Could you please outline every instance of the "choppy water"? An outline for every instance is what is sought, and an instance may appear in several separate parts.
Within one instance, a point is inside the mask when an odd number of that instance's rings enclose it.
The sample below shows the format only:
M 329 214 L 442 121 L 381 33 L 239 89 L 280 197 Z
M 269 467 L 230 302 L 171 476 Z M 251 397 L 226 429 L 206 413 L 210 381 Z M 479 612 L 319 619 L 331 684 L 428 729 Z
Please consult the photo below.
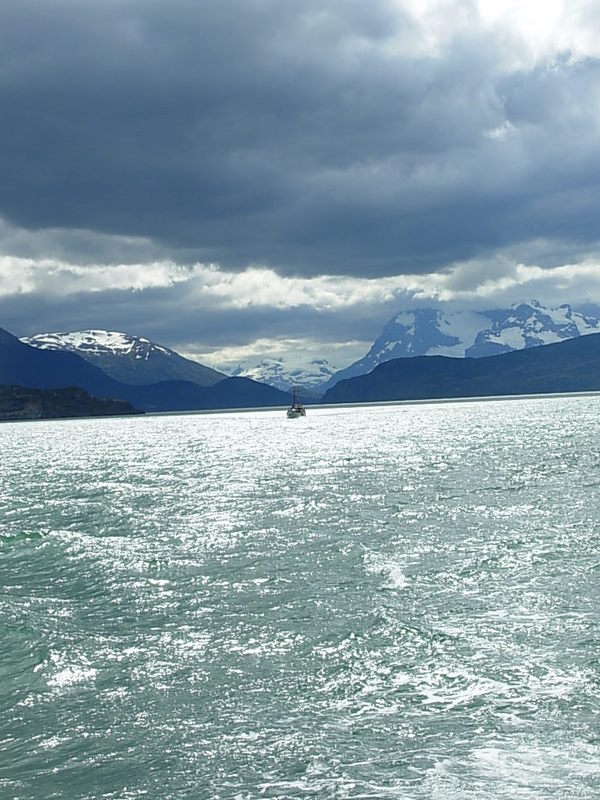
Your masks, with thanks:
M 10 424 L 0 425 L 0 798 L 41 798 L 593 798 L 600 797 L 600 397 L 311 410 L 306 419 L 288 421 L 282 411 Z

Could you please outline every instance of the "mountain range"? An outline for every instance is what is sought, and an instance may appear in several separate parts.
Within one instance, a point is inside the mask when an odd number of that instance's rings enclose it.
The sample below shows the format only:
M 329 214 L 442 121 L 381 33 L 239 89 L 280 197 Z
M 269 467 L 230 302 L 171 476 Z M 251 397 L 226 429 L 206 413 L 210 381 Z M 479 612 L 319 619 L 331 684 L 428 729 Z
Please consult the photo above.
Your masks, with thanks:
M 165 411 L 289 405 L 290 395 L 273 388 L 246 378 L 226 378 L 210 386 L 202 386 L 190 381 L 176 380 L 157 382 L 145 385 L 137 385 L 117 381 L 74 351 L 34 348 L 0 328 L 0 385 L 9 385 L 40 389 L 53 389 L 78 386 L 97 398 L 108 398 L 128 401 L 138 409 L 148 411 Z
M 453 358 L 441 356 L 423 356 L 390 360 L 379 365 L 369 373 L 340 381 L 325 393 L 322 403 L 378 402 L 385 401 L 565 392 L 600 391 L 600 334 L 577 337 L 540 347 L 533 347 L 481 358 Z
M 264 359 L 253 368 L 240 366 L 232 377 L 184 357 L 169 348 L 130 334 L 101 330 L 39 334 L 20 340 L 0 328 L 0 384 L 47 390 L 77 386 L 97 398 L 112 398 L 126 401 L 142 411 L 163 411 L 288 405 L 290 385 L 300 386 L 304 401 L 339 402 L 552 391 L 572 391 L 595 388 L 595 367 L 586 362 L 587 376 L 578 375 L 578 366 L 568 370 L 558 353 L 547 357 L 548 346 L 597 338 L 589 335 L 600 331 L 600 317 L 572 309 L 567 303 L 555 308 L 544 307 L 536 300 L 486 312 L 444 311 L 437 309 L 416 309 L 398 312 L 385 326 L 365 356 L 337 373 L 325 359 L 305 360 L 304 366 L 291 367 L 282 359 Z M 545 351 L 541 357 L 497 361 L 495 359 L 531 351 Z M 542 371 L 558 357 L 555 374 L 545 375 Z M 588 353 L 585 347 L 573 346 L 572 354 Z
M 284 358 L 265 358 L 255 365 L 240 364 L 230 377 L 246 378 L 288 393 L 292 386 L 299 387 L 304 401 L 315 401 L 340 380 L 368 373 L 380 364 L 393 359 L 437 355 L 459 358 L 479 358 L 556 342 L 600 331 L 600 317 L 575 311 L 567 303 L 557 307 L 547 307 L 534 300 L 528 303 L 517 303 L 509 307 L 482 312 L 417 309 L 401 311 L 389 320 L 365 356 L 341 370 L 337 370 L 325 359 L 296 354 L 293 364 Z M 41 333 L 21 340 L 39 349 L 76 353 L 117 381 L 128 384 L 144 385 L 170 381 L 185 381 L 201 387 L 215 386 L 228 377 L 223 373 L 180 355 L 173 350 L 144 338 L 107 330 L 86 330 L 73 332 Z
M 325 392 L 341 380 L 368 373 L 381 364 L 393 359 L 426 356 L 445 356 L 453 358 L 480 358 L 562 341 L 568 339 L 600 332 L 600 318 L 575 311 L 566 303 L 557 307 L 546 307 L 533 299 L 530 303 L 516 303 L 507 308 L 481 312 L 462 311 L 448 312 L 437 309 L 418 309 L 400 312 L 389 320 L 366 355 L 347 367 L 338 371 L 320 389 Z

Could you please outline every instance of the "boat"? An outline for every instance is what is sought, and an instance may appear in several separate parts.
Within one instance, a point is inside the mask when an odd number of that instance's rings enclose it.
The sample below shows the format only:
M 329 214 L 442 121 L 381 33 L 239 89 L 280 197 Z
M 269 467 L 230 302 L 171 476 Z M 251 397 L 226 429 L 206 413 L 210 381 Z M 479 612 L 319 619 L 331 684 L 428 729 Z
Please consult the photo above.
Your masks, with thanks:
M 306 416 L 306 412 L 304 407 L 298 398 L 295 386 L 292 389 L 292 403 L 291 407 L 287 411 L 287 418 L 296 418 L 302 416 L 302 417 Z

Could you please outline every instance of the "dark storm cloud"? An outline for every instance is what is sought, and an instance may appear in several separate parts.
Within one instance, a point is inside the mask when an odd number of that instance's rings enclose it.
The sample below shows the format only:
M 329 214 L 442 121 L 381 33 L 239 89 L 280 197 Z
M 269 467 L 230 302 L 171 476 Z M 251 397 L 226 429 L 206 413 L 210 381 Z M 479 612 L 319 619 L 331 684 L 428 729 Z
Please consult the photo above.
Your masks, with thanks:
M 157 252 L 178 259 L 212 261 L 238 269 L 250 263 L 266 263 L 285 273 L 381 275 L 443 268 L 451 262 L 538 239 L 578 244 L 597 242 L 596 208 L 600 178 L 600 149 L 595 108 L 600 67 L 595 60 L 575 63 L 567 58 L 531 70 L 509 71 L 505 66 L 506 40 L 481 31 L 475 18 L 432 55 L 414 49 L 424 31 L 391 0 L 343 1 L 222 0 L 215 2 L 125 0 L 94 3 L 83 0 L 5 0 L 0 7 L 0 214 L 12 223 L 29 228 L 75 228 L 154 241 Z M 86 238 L 68 242 L 78 259 L 86 260 Z

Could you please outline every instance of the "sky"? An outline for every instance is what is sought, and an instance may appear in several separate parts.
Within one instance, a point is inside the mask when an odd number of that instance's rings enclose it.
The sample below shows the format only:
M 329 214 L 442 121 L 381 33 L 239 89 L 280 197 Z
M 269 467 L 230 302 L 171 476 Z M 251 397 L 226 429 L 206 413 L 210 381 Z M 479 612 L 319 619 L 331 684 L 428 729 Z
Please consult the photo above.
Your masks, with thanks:
M 107 328 L 145 336 L 216 367 L 254 363 L 264 357 L 326 357 L 339 368 L 362 356 L 392 313 L 413 307 L 488 309 L 535 298 L 547 303 L 600 303 L 600 7 L 592 2 L 461 0 L 147 0 L 2 0 L 0 11 L 0 326 L 22 336 L 45 331 Z

